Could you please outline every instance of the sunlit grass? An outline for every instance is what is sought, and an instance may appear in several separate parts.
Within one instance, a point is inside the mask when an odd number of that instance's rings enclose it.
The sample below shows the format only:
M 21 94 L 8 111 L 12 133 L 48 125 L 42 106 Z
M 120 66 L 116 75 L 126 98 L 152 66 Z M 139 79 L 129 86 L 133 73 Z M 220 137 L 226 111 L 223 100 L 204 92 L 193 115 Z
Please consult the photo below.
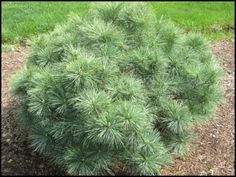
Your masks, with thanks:
M 43 33 L 52 30 L 55 25 L 65 20 L 70 12 L 74 12 L 85 16 L 89 8 L 90 2 L 2 2 L 2 43 L 16 43 L 25 42 L 26 39 L 39 33 Z M 234 2 L 149 2 L 153 8 L 157 18 L 159 18 L 163 15 L 171 19 L 179 26 L 187 31 L 201 31 L 208 39 L 212 40 L 231 39 L 234 35 L 234 30 L 231 29 L 227 30 L 227 26 L 234 27 Z

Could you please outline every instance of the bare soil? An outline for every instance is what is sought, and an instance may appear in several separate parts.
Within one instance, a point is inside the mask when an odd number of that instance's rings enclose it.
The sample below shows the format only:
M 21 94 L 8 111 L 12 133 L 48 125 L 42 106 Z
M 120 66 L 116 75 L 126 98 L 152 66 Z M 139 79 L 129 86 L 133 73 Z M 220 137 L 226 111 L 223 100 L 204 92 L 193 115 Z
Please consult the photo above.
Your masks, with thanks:
M 177 157 L 173 166 L 169 166 L 162 169 L 161 174 L 164 175 L 235 175 L 235 154 L 234 137 L 235 139 L 234 100 L 235 96 L 234 91 L 235 64 L 234 55 L 234 51 L 235 45 L 234 41 L 222 41 L 212 44 L 212 50 L 218 60 L 225 71 L 225 76 L 222 82 L 225 90 L 225 96 L 226 100 L 224 104 L 220 105 L 218 109 L 214 120 L 207 124 L 194 126 L 194 130 L 198 136 L 191 153 L 184 157 Z M 2 96 L 1 127 L 1 154 L 2 152 L 1 163 L 2 175 L 57 175 L 62 176 L 66 175 L 65 170 L 54 165 L 48 160 L 40 156 L 27 147 L 27 133 L 15 122 L 16 109 L 19 105 L 19 100 L 16 99 L 9 96 L 9 82 L 10 76 L 25 65 L 25 59 L 29 49 L 24 47 L 20 47 L 16 51 L 8 53 L 2 53 L 2 83 L 1 92 Z

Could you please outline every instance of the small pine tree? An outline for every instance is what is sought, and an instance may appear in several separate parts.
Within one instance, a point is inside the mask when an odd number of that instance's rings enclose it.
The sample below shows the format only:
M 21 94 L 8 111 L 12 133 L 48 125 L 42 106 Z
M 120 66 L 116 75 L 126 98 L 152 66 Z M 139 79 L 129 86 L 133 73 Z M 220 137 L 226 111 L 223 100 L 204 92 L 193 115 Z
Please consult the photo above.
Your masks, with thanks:
M 158 21 L 146 3 L 99 3 L 92 7 L 87 16 L 82 18 L 74 14 L 70 15 L 69 20 L 64 24 L 56 26 L 54 30 L 48 34 L 39 35 L 31 43 L 31 51 L 28 57 L 26 68 L 14 75 L 11 81 L 11 92 L 16 95 L 20 95 L 23 101 L 18 117 L 20 123 L 28 130 L 30 145 L 34 150 L 47 156 L 56 163 L 66 168 L 70 175 L 92 175 L 113 174 L 112 163 L 119 161 L 131 168 L 134 175 L 157 175 L 162 166 L 171 163 L 171 153 L 184 154 L 192 137 L 191 126 L 195 123 L 205 121 L 212 116 L 217 105 L 222 99 L 222 90 L 219 83 L 222 72 L 210 51 L 208 42 L 199 34 L 186 34 L 169 21 L 162 18 Z

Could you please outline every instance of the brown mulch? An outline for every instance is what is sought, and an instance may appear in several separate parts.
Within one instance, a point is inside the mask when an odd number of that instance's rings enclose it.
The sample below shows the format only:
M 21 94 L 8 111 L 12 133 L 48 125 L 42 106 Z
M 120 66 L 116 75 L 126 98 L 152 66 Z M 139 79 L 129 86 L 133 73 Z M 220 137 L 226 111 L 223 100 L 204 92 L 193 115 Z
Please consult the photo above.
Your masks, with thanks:
M 234 175 L 235 151 L 234 142 L 235 132 L 234 128 L 235 124 L 234 119 L 234 69 L 235 65 L 234 60 L 234 41 L 223 41 L 221 42 L 213 43 L 212 48 L 213 52 L 225 70 L 225 76 L 222 82 L 225 90 L 226 103 L 219 106 L 215 119 L 209 123 L 204 125 L 197 125 L 194 129 L 198 136 L 197 140 L 191 153 L 184 157 L 176 158 L 175 163 L 171 166 L 163 168 L 161 172 L 162 175 Z M 20 47 L 16 51 L 9 53 L 2 53 L 2 88 L 1 92 L 2 96 L 2 109 L 1 113 L 2 121 L 1 126 L 2 142 L 1 154 L 2 152 L 1 163 L 2 175 L 65 175 L 64 170 L 57 167 L 50 162 L 28 148 L 27 143 L 26 134 L 15 121 L 15 111 L 19 103 L 19 101 L 9 96 L 9 79 L 11 75 L 24 66 L 26 54 L 28 53 L 29 49 L 24 47 Z

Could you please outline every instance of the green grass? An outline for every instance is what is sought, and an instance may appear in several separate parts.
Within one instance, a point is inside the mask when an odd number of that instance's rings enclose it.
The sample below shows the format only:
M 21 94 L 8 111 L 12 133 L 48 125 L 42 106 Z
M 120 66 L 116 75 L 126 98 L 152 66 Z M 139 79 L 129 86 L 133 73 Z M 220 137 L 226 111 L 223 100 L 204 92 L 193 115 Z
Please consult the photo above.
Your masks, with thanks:
M 54 28 L 55 24 L 59 23 L 65 20 L 70 12 L 75 12 L 84 15 L 87 11 L 89 7 L 89 2 L 2 2 L 2 22 L 3 20 L 2 29 L 2 42 L 18 43 L 19 42 L 25 41 L 25 39 L 39 33 L 43 33 L 48 31 Z
M 212 40 L 216 40 L 227 39 L 233 38 L 234 33 L 233 29 L 227 29 L 234 26 L 234 2 L 157 2 L 150 2 L 156 14 L 157 18 L 159 18 L 163 15 L 168 17 L 182 28 L 183 28 L 187 31 L 195 31 L 203 33 L 206 37 Z
M 64 21 L 69 13 L 73 12 L 85 15 L 89 8 L 90 2 L 2 2 L 2 43 L 15 43 L 24 42 L 28 38 L 39 33 L 43 33 L 52 29 L 56 24 Z M 210 39 L 214 40 L 229 39 L 234 37 L 234 30 L 226 30 L 230 26 L 234 26 L 234 2 L 150 2 L 158 18 L 162 15 L 169 17 L 181 27 L 188 31 L 200 31 Z

